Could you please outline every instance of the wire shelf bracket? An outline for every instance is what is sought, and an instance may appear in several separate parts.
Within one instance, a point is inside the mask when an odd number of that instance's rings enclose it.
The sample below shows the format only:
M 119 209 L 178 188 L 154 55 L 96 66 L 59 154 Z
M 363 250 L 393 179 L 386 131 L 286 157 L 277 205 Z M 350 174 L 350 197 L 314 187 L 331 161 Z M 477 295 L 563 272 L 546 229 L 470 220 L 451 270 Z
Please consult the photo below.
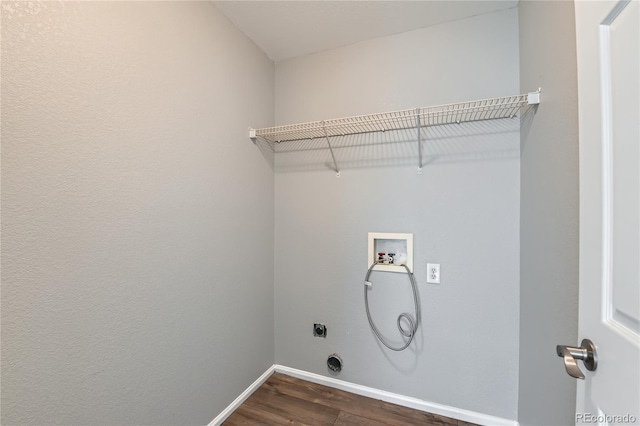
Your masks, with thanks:
M 334 166 L 334 169 L 336 173 L 336 177 L 340 179 L 340 171 L 337 165 L 336 159 L 332 148 L 330 142 L 329 137 L 326 130 L 326 126 L 323 126 L 324 133 L 327 143 L 333 162 Z
M 261 138 L 274 145 L 295 141 L 322 139 L 326 141 L 337 177 L 340 177 L 340 171 L 330 139 L 334 137 L 399 130 L 416 129 L 418 146 L 418 173 L 422 175 L 423 161 L 423 146 L 422 129 L 428 127 L 469 122 L 510 118 L 515 118 L 521 108 L 538 105 L 541 101 L 540 96 L 541 91 L 539 87 L 537 91 L 519 95 L 493 98 L 427 107 L 318 121 L 255 129 L 249 127 L 249 136 L 255 144 L 257 138 Z

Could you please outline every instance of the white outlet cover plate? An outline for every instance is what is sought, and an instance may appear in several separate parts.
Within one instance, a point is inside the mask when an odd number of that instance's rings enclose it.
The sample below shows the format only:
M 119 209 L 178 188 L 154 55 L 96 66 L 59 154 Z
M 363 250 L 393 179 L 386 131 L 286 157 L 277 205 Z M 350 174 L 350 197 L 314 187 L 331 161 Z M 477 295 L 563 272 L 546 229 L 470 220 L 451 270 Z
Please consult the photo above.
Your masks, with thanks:
M 434 264 L 428 263 L 427 266 L 427 281 L 428 283 L 439 284 L 440 282 L 440 264 Z M 433 269 L 437 270 L 433 273 L 432 274 L 432 269 Z

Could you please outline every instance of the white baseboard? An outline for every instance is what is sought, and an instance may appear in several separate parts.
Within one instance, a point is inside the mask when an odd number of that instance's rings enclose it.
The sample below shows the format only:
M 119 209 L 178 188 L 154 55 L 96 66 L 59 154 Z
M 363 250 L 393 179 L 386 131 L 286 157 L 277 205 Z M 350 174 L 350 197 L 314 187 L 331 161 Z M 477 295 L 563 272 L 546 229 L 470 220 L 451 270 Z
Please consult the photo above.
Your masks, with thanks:
M 275 365 L 272 365 L 255 381 L 244 391 L 228 406 L 215 418 L 210 422 L 208 426 L 219 426 L 225 420 L 256 390 L 274 373 L 275 369 Z
M 344 381 L 276 364 L 274 368 L 276 372 L 333 388 L 376 399 L 425 412 L 435 414 L 481 425 L 490 426 L 519 426 L 518 421 L 493 416 L 422 400 Z
M 485 426 L 520 426 L 517 421 L 457 408 L 401 395 L 324 376 L 280 365 L 274 364 L 253 383 L 212 421 L 208 426 L 218 426 L 275 372 L 280 373 L 325 386 L 376 399 L 425 412 L 448 417 Z

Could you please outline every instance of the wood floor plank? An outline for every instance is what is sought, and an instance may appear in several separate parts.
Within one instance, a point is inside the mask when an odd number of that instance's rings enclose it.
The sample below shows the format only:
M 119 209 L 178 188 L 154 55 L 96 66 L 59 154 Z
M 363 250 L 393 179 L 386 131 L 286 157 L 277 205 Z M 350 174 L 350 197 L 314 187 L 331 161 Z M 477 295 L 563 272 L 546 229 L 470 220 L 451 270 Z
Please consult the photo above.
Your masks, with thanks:
M 334 424 L 334 426 L 387 426 L 387 424 L 376 420 L 374 420 L 343 411 L 341 411 L 339 415 Z
M 255 426 L 259 425 L 288 426 L 309 426 L 307 425 L 257 408 L 249 407 L 241 407 L 233 413 L 223 422 L 222 426 Z
M 384 419 L 385 424 L 392 426 L 401 426 L 415 424 L 441 426 L 457 426 L 457 420 L 415 410 L 378 400 L 302 380 L 276 373 L 264 385 L 282 393 L 302 399 L 310 400 L 318 404 L 332 407 L 355 415 L 373 420 Z
M 312 402 L 282 394 L 272 389 L 261 386 L 240 406 L 247 411 L 241 413 L 246 416 L 249 414 L 254 418 L 259 419 L 261 415 L 270 419 L 270 422 L 263 421 L 263 424 L 293 424 L 319 426 L 331 426 L 335 421 L 339 413 L 337 409 L 327 406 L 316 404 Z
M 344 426 L 348 425 L 389 426 L 424 425 L 429 426 L 474 426 L 473 424 L 404 407 L 291 377 L 276 372 L 242 404 L 224 423 L 225 426 L 250 425 L 273 425 Z
M 254 426 L 267 424 L 276 426 L 291 425 L 296 424 L 287 418 L 283 418 L 273 414 L 245 406 L 241 406 L 230 415 L 223 423 L 224 426 Z
M 458 426 L 478 426 L 478 425 L 460 420 L 458 420 Z

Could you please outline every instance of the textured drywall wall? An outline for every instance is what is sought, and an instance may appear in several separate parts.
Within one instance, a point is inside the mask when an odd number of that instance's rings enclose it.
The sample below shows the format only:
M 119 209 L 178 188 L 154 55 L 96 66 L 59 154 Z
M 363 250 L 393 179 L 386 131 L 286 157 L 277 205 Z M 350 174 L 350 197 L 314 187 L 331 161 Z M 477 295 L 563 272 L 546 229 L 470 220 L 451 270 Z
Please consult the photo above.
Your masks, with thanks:
M 273 363 L 273 171 L 246 135 L 247 126 L 268 126 L 273 120 L 273 63 L 208 2 L 2 2 L 2 424 L 206 424 Z
M 565 373 L 562 361 L 555 353 L 556 344 L 577 344 L 578 308 L 578 268 L 579 208 L 577 74 L 574 6 L 573 2 L 521 1 L 519 7 L 521 89 L 542 86 L 542 102 L 535 116 L 527 118 L 522 126 L 521 169 L 521 289 L 519 419 L 520 425 L 565 425 L 574 423 L 576 381 Z
M 335 351 L 343 357 L 344 369 L 337 377 L 348 381 L 451 406 L 510 419 L 517 418 L 519 286 L 519 127 L 517 119 L 461 127 L 433 128 L 427 134 L 424 174 L 417 175 L 417 156 L 405 167 L 385 163 L 385 157 L 370 163 L 357 163 L 371 148 L 357 147 L 352 163 L 344 167 L 339 180 L 330 169 L 316 170 L 314 153 L 299 157 L 300 164 L 288 164 L 276 173 L 275 288 L 276 362 L 327 376 L 326 358 Z M 276 63 L 276 125 L 514 94 L 519 92 L 517 9 L 511 9 Z M 419 286 L 423 320 L 415 343 L 404 353 L 393 352 L 382 347 L 371 332 L 365 314 L 362 284 L 367 267 L 367 232 L 409 232 L 414 234 L 415 271 Z M 370 306 L 377 324 L 395 343 L 399 342 L 395 319 L 400 312 L 412 312 L 411 295 L 406 275 L 376 272 Z M 426 285 L 426 262 L 441 263 L 442 285 Z M 326 339 L 312 337 L 312 323 L 321 321 L 329 327 Z M 392 158 L 405 145 L 382 144 Z M 339 165 L 346 150 L 335 149 Z

